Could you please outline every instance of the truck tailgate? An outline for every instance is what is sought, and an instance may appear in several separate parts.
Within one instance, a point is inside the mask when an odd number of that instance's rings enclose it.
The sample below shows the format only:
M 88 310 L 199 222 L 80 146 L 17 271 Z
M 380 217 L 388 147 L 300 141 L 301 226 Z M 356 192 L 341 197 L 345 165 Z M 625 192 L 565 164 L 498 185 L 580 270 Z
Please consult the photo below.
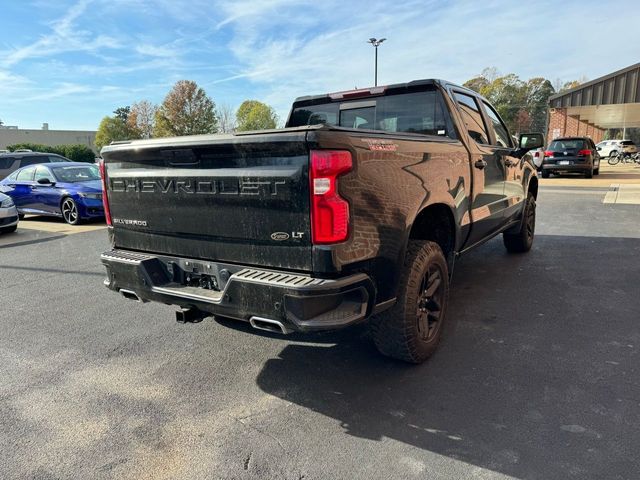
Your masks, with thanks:
M 193 137 L 114 145 L 103 148 L 107 186 L 107 194 L 112 218 L 115 247 L 216 261 L 311 271 L 310 215 L 309 210 L 308 154 L 305 131 L 255 135 Z

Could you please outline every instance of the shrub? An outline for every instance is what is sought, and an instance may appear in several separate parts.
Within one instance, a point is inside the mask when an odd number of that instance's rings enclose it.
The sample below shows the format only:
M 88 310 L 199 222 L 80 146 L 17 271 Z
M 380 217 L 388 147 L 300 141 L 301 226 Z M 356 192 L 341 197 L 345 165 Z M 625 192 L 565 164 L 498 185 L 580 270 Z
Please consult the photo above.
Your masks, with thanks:
M 7 146 L 8 150 L 13 151 L 20 149 L 28 149 L 34 152 L 54 153 L 55 154 L 61 155 L 73 161 L 80 162 L 94 163 L 95 153 L 88 146 L 79 144 L 74 144 L 51 146 L 40 144 L 24 143 Z

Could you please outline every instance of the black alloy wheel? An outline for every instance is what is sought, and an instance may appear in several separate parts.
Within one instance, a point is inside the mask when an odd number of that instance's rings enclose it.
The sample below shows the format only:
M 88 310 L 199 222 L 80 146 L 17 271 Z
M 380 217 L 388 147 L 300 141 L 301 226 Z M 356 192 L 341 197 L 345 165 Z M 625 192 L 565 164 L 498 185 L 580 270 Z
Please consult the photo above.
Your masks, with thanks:
M 443 279 L 443 273 L 438 264 L 435 263 L 430 265 L 421 282 L 418 294 L 417 317 L 417 326 L 420 337 L 424 342 L 429 342 L 438 335 L 441 324 L 442 304 L 445 291 Z
M 65 222 L 72 225 L 76 225 L 80 222 L 80 218 L 78 208 L 76 202 L 72 198 L 68 197 L 62 201 L 61 208 L 62 215 Z

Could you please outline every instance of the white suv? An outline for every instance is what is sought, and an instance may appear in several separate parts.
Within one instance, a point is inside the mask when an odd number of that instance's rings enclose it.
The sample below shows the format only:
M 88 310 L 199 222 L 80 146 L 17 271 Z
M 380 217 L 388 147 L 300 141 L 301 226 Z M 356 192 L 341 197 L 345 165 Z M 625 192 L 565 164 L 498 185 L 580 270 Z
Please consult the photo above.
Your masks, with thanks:
M 610 140 L 601 142 L 596 145 L 598 152 L 601 157 L 611 156 L 617 153 L 627 153 L 632 154 L 637 152 L 637 147 L 632 141 L 628 140 Z

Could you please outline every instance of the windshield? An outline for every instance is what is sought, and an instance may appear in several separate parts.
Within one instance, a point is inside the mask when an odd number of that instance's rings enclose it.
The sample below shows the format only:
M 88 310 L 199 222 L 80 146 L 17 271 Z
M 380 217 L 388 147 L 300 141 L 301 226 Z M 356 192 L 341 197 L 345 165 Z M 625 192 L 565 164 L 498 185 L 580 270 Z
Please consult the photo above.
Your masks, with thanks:
M 97 167 L 93 165 L 88 165 L 86 166 L 68 166 L 51 168 L 55 177 L 56 177 L 57 181 L 62 182 L 74 183 L 87 181 L 100 180 L 99 172 Z
M 453 136 L 440 95 L 436 90 L 398 94 L 380 97 L 349 100 L 299 107 L 294 109 L 287 126 L 292 127 L 319 124 L 325 124 L 357 129 L 380 130 L 390 132 L 402 132 L 426 134 L 430 135 Z
M 560 151 L 568 149 L 584 149 L 588 148 L 585 141 L 581 139 L 567 139 L 565 140 L 556 140 L 551 143 L 549 150 L 556 151 Z

